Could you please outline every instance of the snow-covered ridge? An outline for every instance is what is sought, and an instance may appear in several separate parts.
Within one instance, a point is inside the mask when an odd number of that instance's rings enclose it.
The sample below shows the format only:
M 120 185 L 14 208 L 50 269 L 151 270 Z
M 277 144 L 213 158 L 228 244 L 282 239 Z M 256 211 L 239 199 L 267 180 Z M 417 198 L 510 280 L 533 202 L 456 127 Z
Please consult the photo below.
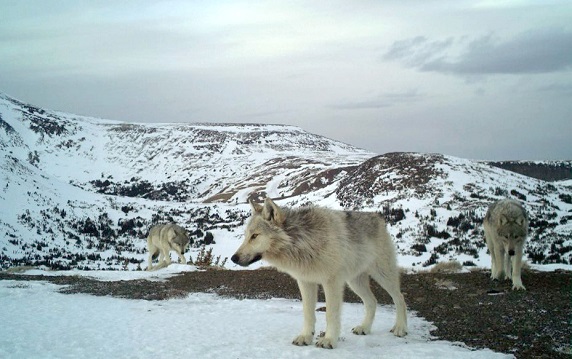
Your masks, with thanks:
M 150 224 L 173 220 L 187 228 L 198 243 L 208 231 L 214 234 L 213 252 L 223 257 L 230 256 L 240 243 L 244 224 L 250 212 L 247 200 L 271 196 L 281 204 L 295 206 L 313 203 L 337 209 L 355 209 L 384 212 L 398 244 L 402 264 L 408 266 L 430 265 L 443 260 L 456 259 L 469 265 L 489 265 L 480 223 L 488 205 L 497 198 L 512 197 L 524 202 L 531 215 L 531 236 L 527 252 L 530 260 L 540 263 L 570 263 L 572 259 L 572 202 L 567 184 L 544 182 L 483 163 L 439 154 L 393 153 L 378 156 L 350 145 L 306 132 L 295 126 L 246 124 L 132 124 L 72 115 L 40 109 L 0 94 L 0 232 L 4 237 L 0 251 L 0 266 L 5 267 L 22 264 L 41 264 L 57 268 L 137 268 L 145 258 L 145 236 Z

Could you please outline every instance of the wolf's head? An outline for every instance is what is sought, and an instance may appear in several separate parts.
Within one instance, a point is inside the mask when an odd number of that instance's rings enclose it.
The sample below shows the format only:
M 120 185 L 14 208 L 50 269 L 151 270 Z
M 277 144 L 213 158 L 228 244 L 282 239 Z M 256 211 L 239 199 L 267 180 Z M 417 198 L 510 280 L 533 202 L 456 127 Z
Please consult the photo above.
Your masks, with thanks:
M 170 245 L 172 249 L 181 253 L 182 255 L 186 250 L 190 242 L 187 232 L 184 228 L 174 225 L 169 225 L 171 230 L 172 240 L 170 241 Z
M 285 212 L 270 199 L 267 198 L 262 206 L 251 201 L 252 216 L 245 230 L 245 238 L 242 244 L 231 258 L 233 262 L 242 266 L 247 266 L 262 259 L 274 250 L 277 244 L 285 235 L 282 227 L 285 220 Z
M 512 257 L 515 253 L 515 248 L 520 247 L 521 249 L 527 235 L 527 228 L 528 224 L 526 218 L 520 215 L 514 218 L 504 215 L 500 215 L 497 230 L 497 234 L 503 245 L 507 253 Z

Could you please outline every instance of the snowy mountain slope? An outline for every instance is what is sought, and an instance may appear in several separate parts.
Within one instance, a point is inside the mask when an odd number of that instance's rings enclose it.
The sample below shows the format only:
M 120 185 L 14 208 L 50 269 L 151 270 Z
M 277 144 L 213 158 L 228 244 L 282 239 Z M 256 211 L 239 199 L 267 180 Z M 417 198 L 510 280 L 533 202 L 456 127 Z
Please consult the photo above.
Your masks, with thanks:
M 395 236 L 404 265 L 426 265 L 454 258 L 470 264 L 489 266 L 480 223 L 489 202 L 506 196 L 522 199 L 531 215 L 531 236 L 528 248 L 529 259 L 541 263 L 572 263 L 572 210 L 571 189 L 564 184 L 544 182 L 503 170 L 484 163 L 435 154 L 394 153 L 378 156 L 345 144 L 305 132 L 297 127 L 274 125 L 186 124 L 131 124 L 71 115 L 37 108 L 0 94 L 0 236 L 0 266 L 5 267 L 22 264 L 42 264 L 57 268 L 135 268 L 146 260 L 144 237 L 151 224 L 173 220 L 187 227 L 195 241 L 203 240 L 207 230 L 214 235 L 213 253 L 223 257 L 230 256 L 241 241 L 244 223 L 250 210 L 246 200 L 272 196 L 281 204 L 302 205 L 310 202 L 334 208 L 382 211 L 389 219 L 391 232 Z
M 55 266 L 123 266 L 124 262 L 139 263 L 144 257 L 144 238 L 149 226 L 162 221 L 173 220 L 183 224 L 200 240 L 207 230 L 215 233 L 222 226 L 224 231 L 243 224 L 248 211 L 247 199 L 265 196 L 288 196 L 312 190 L 316 175 L 331 181 L 330 172 L 338 173 L 348 166 L 356 165 L 373 154 L 345 144 L 307 133 L 296 127 L 273 125 L 183 125 L 177 124 L 139 125 L 82 117 L 39 109 L 1 94 L 0 99 L 0 165 L 3 176 L 0 230 L 4 229 L 6 238 L 1 247 L 2 266 L 34 262 Z M 241 202 L 242 206 L 220 206 L 207 204 L 220 201 L 232 203 Z
M 30 163 L 52 176 L 90 190 L 94 188 L 103 193 L 125 192 L 128 196 L 132 193 L 124 188 L 141 187 L 142 194 L 154 197 L 147 192 L 163 191 L 165 186 L 175 188 L 162 194 L 166 199 L 203 201 L 217 195 L 227 199 L 232 196 L 232 188 L 255 186 L 269 182 L 274 176 L 270 171 L 277 163 L 283 171 L 286 167 L 298 175 L 304 173 L 309 167 L 311 171 L 338 166 L 357 164 L 372 154 L 345 144 L 305 132 L 297 127 L 273 125 L 201 125 L 165 124 L 157 125 L 120 123 L 57 113 L 35 108 L 4 96 L 3 107 L 7 109 L 4 122 L 13 129 L 17 136 L 9 136 L 11 141 L 18 141 L 18 135 L 26 139 L 18 146 L 20 158 L 28 158 Z M 170 192 L 176 192 L 179 196 L 169 196 Z
M 488 255 L 484 254 L 485 245 L 481 224 L 489 204 L 501 198 L 510 197 L 523 201 L 531 218 L 528 252 L 531 259 L 538 261 L 559 259 L 562 253 L 569 263 L 572 240 L 572 205 L 569 188 L 506 171 L 478 162 L 437 154 L 391 153 L 370 159 L 360 166 L 349 176 L 342 180 L 337 190 L 337 197 L 343 206 L 358 209 L 376 209 L 384 212 L 393 220 L 392 231 L 398 239 L 405 238 L 404 244 L 413 250 L 409 252 L 424 259 L 429 255 L 426 261 L 412 261 L 421 264 L 431 264 L 438 260 L 466 258 L 467 261 L 484 265 L 488 263 Z

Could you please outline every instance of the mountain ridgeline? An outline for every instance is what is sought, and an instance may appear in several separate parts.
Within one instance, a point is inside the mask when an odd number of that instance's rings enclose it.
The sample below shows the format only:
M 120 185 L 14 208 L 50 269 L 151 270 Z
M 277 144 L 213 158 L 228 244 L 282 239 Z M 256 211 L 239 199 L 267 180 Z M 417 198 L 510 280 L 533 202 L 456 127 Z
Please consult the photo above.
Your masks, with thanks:
M 250 214 L 249 200 L 260 201 L 269 195 L 281 205 L 296 206 L 314 204 L 339 209 L 378 211 L 386 216 L 401 259 L 414 266 L 426 267 L 438 262 L 456 259 L 467 265 L 489 266 L 489 259 L 483 239 L 482 220 L 487 207 L 493 200 L 509 197 L 522 201 L 530 214 L 530 235 L 526 250 L 528 261 L 536 263 L 572 263 L 572 189 L 567 182 L 558 182 L 570 171 L 571 161 L 491 163 L 467 160 L 439 154 L 405 153 L 376 154 L 290 126 L 250 124 L 134 124 L 73 115 L 40 109 L 0 93 L 0 266 L 40 265 L 58 269 L 134 269 L 145 266 L 145 237 L 152 224 L 174 221 L 188 229 L 195 247 L 204 244 L 212 248 L 215 255 L 228 256 L 240 243 L 245 223 Z M 533 177 L 522 175 L 522 167 L 534 168 Z
M 545 161 L 541 162 L 535 161 L 501 161 L 499 162 L 489 162 L 490 165 L 501 168 L 535 178 L 547 181 L 555 181 L 572 180 L 572 161 Z

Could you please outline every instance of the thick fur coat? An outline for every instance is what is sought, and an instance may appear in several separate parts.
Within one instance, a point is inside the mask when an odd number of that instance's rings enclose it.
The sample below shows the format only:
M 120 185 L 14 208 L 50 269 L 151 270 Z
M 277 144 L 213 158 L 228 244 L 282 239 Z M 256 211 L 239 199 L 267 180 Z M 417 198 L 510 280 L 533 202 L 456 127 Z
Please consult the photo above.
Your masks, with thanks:
M 232 261 L 240 265 L 245 266 L 262 259 L 296 279 L 300 289 L 303 302 L 304 322 L 302 331 L 292 342 L 297 345 L 307 345 L 313 342 L 315 327 L 315 312 L 318 285 L 322 285 L 326 298 L 326 318 L 327 324 L 325 335 L 317 340 L 316 346 L 324 348 L 335 348 L 340 334 L 340 316 L 344 288 L 346 283 L 365 303 L 365 316 L 363 322 L 352 330 L 354 334 L 364 335 L 370 333 L 377 305 L 376 299 L 370 288 L 370 277 L 377 281 L 391 296 L 397 308 L 397 316 L 395 324 L 391 330 L 397 336 L 404 336 L 407 332 L 406 304 L 400 290 L 400 274 L 397 266 L 395 248 L 382 217 L 377 213 L 336 211 L 318 207 L 309 207 L 294 209 L 280 207 L 267 197 L 263 206 L 252 203 L 252 215 L 245 232 L 245 240 L 232 257 Z
M 483 223 L 486 243 L 491 256 L 491 278 L 497 280 L 503 279 L 503 274 L 506 279 L 512 279 L 513 289 L 518 290 L 524 290 L 525 288 L 521 279 L 521 272 L 523 251 L 528 232 L 528 220 L 526 211 L 520 202 L 512 199 L 503 199 L 492 204 L 489 208 L 485 216 Z
M 184 255 L 186 248 L 190 242 L 187 233 L 185 229 L 173 223 L 168 223 L 170 224 L 158 225 L 151 228 L 147 239 L 147 245 L 149 253 L 147 270 L 154 270 L 168 266 L 171 262 L 170 251 L 173 250 L 177 253 L 180 263 L 186 263 Z M 159 255 L 159 262 L 157 266 L 153 267 L 152 262 Z

